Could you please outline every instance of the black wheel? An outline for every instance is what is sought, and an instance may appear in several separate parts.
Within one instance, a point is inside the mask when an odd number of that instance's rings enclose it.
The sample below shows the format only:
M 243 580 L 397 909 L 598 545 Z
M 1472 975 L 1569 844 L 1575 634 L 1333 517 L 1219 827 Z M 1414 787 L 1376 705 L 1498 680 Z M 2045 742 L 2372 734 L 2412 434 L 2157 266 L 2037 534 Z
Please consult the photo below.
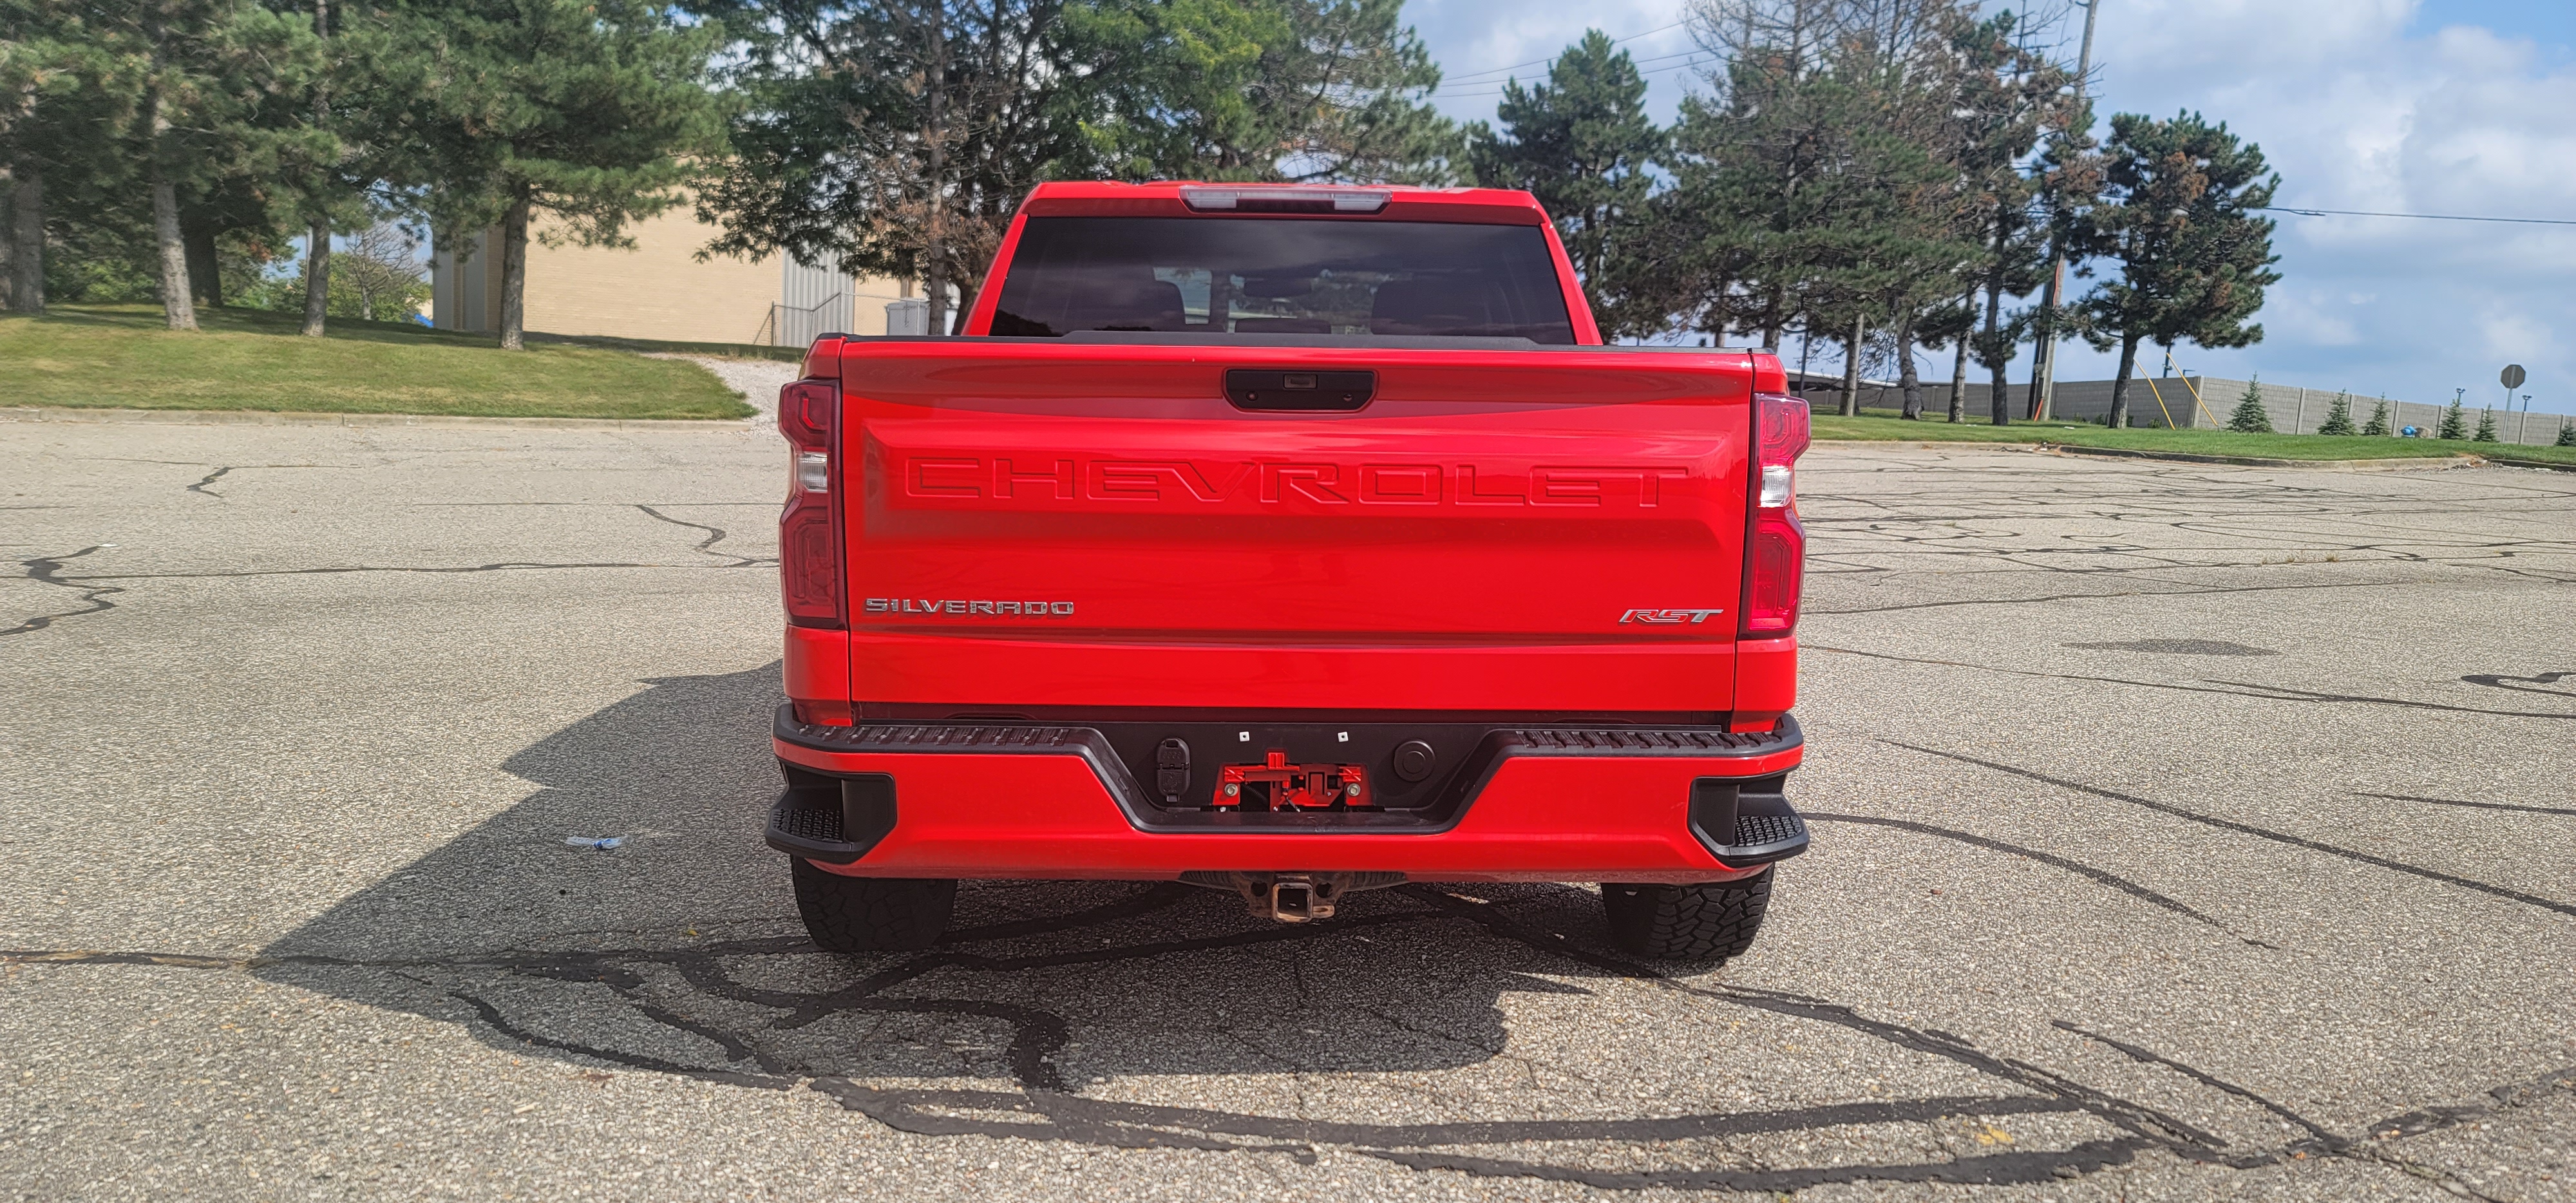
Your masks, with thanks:
M 853 877 L 832 873 L 799 858 L 792 859 L 793 884 L 801 916 L 812 940 L 824 950 L 843 953 L 918 950 L 934 943 L 949 923 L 958 882 L 953 879 L 908 879 Z
M 1683 886 L 1604 883 L 1600 891 L 1613 942 L 1624 951 L 1651 959 L 1716 962 L 1742 955 L 1750 948 L 1760 928 L 1772 890 L 1776 869 L 1735 881 Z

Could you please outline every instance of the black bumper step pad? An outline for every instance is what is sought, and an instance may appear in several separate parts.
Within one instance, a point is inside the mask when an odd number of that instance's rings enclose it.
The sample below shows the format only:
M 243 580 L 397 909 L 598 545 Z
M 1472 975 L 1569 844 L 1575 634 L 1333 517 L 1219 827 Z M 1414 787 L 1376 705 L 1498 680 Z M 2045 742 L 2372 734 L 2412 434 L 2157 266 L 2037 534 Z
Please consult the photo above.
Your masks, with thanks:
M 1793 814 L 1757 814 L 1739 812 L 1730 846 L 1748 849 L 1806 839 L 1807 829 L 1802 817 Z
M 843 817 L 837 796 L 829 797 L 829 805 L 806 805 L 798 791 L 789 791 L 774 805 L 770 819 L 770 832 L 797 842 L 818 845 L 843 845 L 847 843 L 843 836 Z
M 838 753 L 1069 755 L 1082 757 L 1136 830 L 1149 832 L 1437 834 L 1454 828 L 1501 767 L 1515 757 L 1713 758 L 1750 760 L 1797 749 L 1804 737 L 1794 718 L 1784 715 L 1770 731 L 1738 732 L 1719 726 L 1513 725 L 1487 722 L 1405 723 L 1246 720 L 1220 723 L 1198 715 L 1160 719 L 1125 716 L 1091 725 L 1049 721 L 952 723 L 883 721 L 845 727 L 803 723 L 781 705 L 773 728 L 780 742 Z M 1236 748 L 1279 747 L 1282 732 L 1293 753 L 1298 738 L 1324 739 L 1327 759 L 1349 747 L 1351 760 L 1375 764 L 1381 757 L 1358 750 L 1376 743 L 1386 753 L 1410 739 L 1448 743 L 1435 770 L 1406 778 L 1390 763 L 1379 808 L 1243 813 L 1192 804 L 1213 786 L 1205 778 Z M 1806 847 L 1807 830 L 1779 795 L 1784 772 L 1758 778 L 1701 778 L 1727 787 L 1723 809 L 1704 811 L 1695 784 L 1691 826 L 1699 841 L 1728 865 L 1753 865 L 1794 855 Z M 786 852 L 832 863 L 851 863 L 883 837 L 883 831 L 825 839 L 829 798 L 817 798 L 773 814 L 768 842 Z M 845 774 L 802 766 L 790 774 L 846 780 Z M 1202 740 L 1209 754 L 1198 757 L 1172 745 Z M 892 816 L 892 779 L 887 780 L 883 815 Z M 1192 778 L 1176 791 L 1165 776 Z M 1736 804 L 1735 785 L 1746 786 L 1741 807 Z
M 1797 737 L 1794 728 L 1764 732 L 1734 732 L 1712 729 L 1548 728 L 1544 729 L 1505 729 L 1499 733 L 1505 738 L 1516 742 L 1526 751 L 1593 755 L 1622 753 L 1660 755 L 1703 753 L 1733 754 L 1789 746 Z

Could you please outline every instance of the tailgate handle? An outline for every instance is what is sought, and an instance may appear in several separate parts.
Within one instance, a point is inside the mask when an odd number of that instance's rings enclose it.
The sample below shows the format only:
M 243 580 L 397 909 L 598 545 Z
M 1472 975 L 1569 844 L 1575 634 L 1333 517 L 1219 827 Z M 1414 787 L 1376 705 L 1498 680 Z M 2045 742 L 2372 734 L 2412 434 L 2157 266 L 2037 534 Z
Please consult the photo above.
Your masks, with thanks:
M 1352 411 L 1364 407 L 1373 396 L 1376 380 L 1375 371 L 1306 371 L 1259 369 L 1227 369 L 1225 379 L 1227 397 L 1237 408 L 1253 411 Z

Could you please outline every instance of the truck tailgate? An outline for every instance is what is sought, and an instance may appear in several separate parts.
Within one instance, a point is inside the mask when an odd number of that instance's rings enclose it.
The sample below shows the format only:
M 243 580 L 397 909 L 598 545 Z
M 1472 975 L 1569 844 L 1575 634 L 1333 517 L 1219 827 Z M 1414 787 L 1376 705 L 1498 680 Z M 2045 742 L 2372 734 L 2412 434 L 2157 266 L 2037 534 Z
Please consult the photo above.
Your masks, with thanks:
M 840 432 L 853 689 L 861 704 L 1032 713 L 1049 706 L 1508 712 L 1701 713 L 1728 710 L 1745 525 L 1752 363 L 1747 355 L 1578 348 L 1505 352 L 939 340 L 844 343 Z M 1249 411 L 1227 399 L 1226 370 L 1374 373 L 1374 398 L 1353 412 Z

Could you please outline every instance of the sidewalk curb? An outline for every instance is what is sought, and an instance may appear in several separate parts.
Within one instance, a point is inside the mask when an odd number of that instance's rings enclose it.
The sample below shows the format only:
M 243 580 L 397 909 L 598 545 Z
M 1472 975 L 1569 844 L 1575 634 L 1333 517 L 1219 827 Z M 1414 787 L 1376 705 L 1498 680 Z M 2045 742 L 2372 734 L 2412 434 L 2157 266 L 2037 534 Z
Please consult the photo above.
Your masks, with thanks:
M 687 419 L 616 419 L 232 410 L 168 410 L 108 408 L 0 406 L 0 422 L 58 423 L 377 427 L 431 426 L 593 429 L 682 429 L 710 431 L 756 429 L 764 425 L 759 415 L 739 420 Z
M 2576 472 L 2576 464 L 2487 455 L 2481 457 L 2489 463 L 2501 466 L 2567 472 Z
M 1904 446 L 1923 448 L 1972 448 L 2028 453 L 2089 456 L 2222 465 L 2361 471 L 2378 470 L 2433 470 L 2494 465 L 2576 471 L 2576 466 L 2543 461 L 2498 459 L 2462 453 L 2449 456 L 2326 460 L 2307 460 L 2097 447 L 2045 442 L 1990 442 L 1969 440 L 1873 439 L 1814 439 L 1812 445 L 1845 447 Z
M 2039 452 L 2225 465 L 2346 470 L 2407 470 L 2440 469 L 2481 466 L 2488 461 L 2474 455 L 2460 454 L 2438 457 L 2401 457 L 2325 460 L 2311 460 L 2113 448 L 2037 442 L 2031 449 Z

